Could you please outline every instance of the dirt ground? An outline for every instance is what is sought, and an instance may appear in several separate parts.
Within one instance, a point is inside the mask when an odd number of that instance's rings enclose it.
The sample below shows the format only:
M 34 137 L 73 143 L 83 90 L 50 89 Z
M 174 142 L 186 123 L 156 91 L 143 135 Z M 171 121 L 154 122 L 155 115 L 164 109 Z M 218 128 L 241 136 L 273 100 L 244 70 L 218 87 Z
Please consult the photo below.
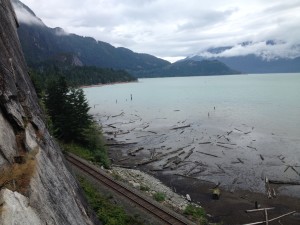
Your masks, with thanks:
M 268 199 L 266 195 L 247 191 L 236 191 L 232 193 L 221 189 L 221 195 L 219 200 L 213 200 L 211 190 L 214 186 L 214 184 L 205 183 L 195 179 L 188 178 L 171 175 L 166 175 L 162 173 L 158 173 L 154 175 L 159 178 L 162 182 L 177 192 L 184 195 L 188 193 L 191 197 L 192 201 L 197 202 L 211 215 L 210 221 L 215 222 L 223 222 L 223 224 L 244 224 L 254 222 L 263 221 L 264 217 L 264 212 L 246 213 L 245 210 L 256 208 L 255 207 L 255 201 L 257 201 L 261 208 L 270 207 L 275 207 L 275 209 L 269 211 L 269 218 L 273 218 L 292 211 L 296 211 L 298 213 L 284 217 L 277 221 L 272 222 L 272 224 L 299 225 L 300 223 L 300 199 L 284 196 L 277 196 L 276 198 Z

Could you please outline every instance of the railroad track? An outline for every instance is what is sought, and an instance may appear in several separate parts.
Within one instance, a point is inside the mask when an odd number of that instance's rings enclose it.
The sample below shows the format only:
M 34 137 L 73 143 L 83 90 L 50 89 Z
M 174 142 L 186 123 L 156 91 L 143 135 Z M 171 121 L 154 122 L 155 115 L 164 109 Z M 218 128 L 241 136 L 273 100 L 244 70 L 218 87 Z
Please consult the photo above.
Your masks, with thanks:
M 194 223 L 179 215 L 169 210 L 164 208 L 142 196 L 142 195 L 135 191 L 131 190 L 127 187 L 119 182 L 116 181 L 112 178 L 103 172 L 93 166 L 89 165 L 85 162 L 79 158 L 68 153 L 64 156 L 70 163 L 91 176 L 92 177 L 122 196 L 126 197 L 128 199 L 133 202 L 137 205 L 145 210 L 152 215 L 161 220 L 164 224 L 173 225 L 194 225 Z

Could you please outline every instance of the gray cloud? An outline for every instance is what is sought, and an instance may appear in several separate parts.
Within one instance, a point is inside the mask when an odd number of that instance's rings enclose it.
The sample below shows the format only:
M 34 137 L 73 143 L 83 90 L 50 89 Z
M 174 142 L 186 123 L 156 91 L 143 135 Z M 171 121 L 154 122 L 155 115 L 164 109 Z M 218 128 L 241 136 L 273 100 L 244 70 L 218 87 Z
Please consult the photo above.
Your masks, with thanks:
M 240 55 L 238 56 L 243 56 L 251 54 L 253 54 L 262 58 L 267 61 L 272 60 L 274 60 L 280 58 L 294 58 L 299 56 L 300 49 L 300 45 L 295 45 L 278 41 L 273 44 L 269 44 L 266 42 L 261 42 L 251 43 L 246 45 L 240 44 L 236 45 L 231 48 L 219 53 L 212 53 L 208 51 L 200 52 L 199 55 L 207 58 L 216 57 L 230 57 Z
M 17 16 L 17 18 L 19 22 L 31 25 L 44 25 L 42 21 L 35 16 L 32 12 L 28 12 L 28 10 L 21 4 L 16 3 L 18 2 L 13 2 L 13 6 Z
M 49 1 L 43 0 L 23 0 L 49 27 L 63 27 L 67 32 L 87 36 L 91 36 L 98 40 L 108 42 L 113 45 L 126 47 L 138 52 L 144 52 L 161 57 L 172 57 L 176 59 L 199 52 L 203 52 L 210 47 L 227 46 L 237 46 L 225 54 L 246 54 L 246 52 L 264 55 L 265 51 L 269 55 L 284 52 L 284 56 L 293 56 L 300 55 L 298 48 L 291 47 L 300 45 L 300 2 L 296 0 L 277 1 L 251 0 L 240 1 L 230 0 L 213 0 L 209 1 L 199 0 L 105 0 L 88 0 L 84 1 L 74 0 L 53 0 Z M 285 43 L 276 47 L 264 46 L 265 40 L 279 40 Z M 245 41 L 251 41 L 256 44 L 242 49 L 238 44 Z

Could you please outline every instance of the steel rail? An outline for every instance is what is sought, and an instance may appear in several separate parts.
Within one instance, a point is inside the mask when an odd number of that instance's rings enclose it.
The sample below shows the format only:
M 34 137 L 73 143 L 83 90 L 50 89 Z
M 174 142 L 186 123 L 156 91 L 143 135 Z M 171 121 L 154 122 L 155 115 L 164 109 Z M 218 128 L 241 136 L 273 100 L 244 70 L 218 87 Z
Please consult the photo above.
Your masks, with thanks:
M 106 174 L 105 174 L 92 166 L 72 155 L 68 153 L 69 154 L 65 154 L 65 158 L 72 164 L 83 171 L 102 183 L 122 196 L 123 196 L 130 200 L 148 212 L 161 220 L 164 224 L 175 225 L 193 225 L 193 223 L 184 218 L 180 218 L 180 216 L 159 206 L 144 197 L 140 194 L 135 191 L 131 190 L 127 187 L 119 182 L 115 181 L 115 180 Z

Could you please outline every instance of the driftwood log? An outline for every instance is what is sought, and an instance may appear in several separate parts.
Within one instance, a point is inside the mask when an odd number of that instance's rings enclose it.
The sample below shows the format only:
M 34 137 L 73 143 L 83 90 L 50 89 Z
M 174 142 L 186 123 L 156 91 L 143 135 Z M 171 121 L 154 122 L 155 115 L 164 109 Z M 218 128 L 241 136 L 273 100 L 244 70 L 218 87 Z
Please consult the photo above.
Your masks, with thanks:
M 172 128 L 169 130 L 174 130 L 187 128 L 191 126 L 190 124 L 188 125 L 177 127 Z
M 288 181 L 274 180 L 270 180 L 269 178 L 269 183 L 271 184 L 275 184 L 290 185 L 300 185 L 300 181 L 292 181 L 294 180 Z
M 214 157 L 219 158 L 221 158 L 219 156 L 207 153 L 199 151 L 195 151 L 197 152 L 201 154 L 202 154 Z

